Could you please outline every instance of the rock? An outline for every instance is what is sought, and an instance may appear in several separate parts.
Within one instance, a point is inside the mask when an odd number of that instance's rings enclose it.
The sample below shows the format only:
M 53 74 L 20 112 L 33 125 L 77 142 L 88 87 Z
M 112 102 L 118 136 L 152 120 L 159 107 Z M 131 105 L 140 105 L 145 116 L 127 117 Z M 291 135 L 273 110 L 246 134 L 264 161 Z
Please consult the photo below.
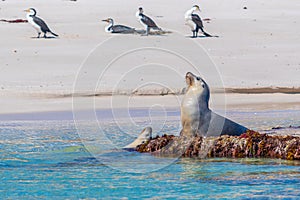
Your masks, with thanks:
M 266 134 L 262 134 L 250 130 L 239 136 L 232 136 L 224 135 L 217 137 L 201 137 L 199 136 L 191 138 L 177 137 L 173 135 L 166 135 L 152 139 L 146 143 L 139 146 L 135 149 L 139 152 L 146 152 L 164 155 L 173 155 L 187 157 L 196 157 L 200 158 L 209 157 L 249 158 L 277 158 L 291 160 L 300 160 L 300 137 L 292 136 L 271 136 Z

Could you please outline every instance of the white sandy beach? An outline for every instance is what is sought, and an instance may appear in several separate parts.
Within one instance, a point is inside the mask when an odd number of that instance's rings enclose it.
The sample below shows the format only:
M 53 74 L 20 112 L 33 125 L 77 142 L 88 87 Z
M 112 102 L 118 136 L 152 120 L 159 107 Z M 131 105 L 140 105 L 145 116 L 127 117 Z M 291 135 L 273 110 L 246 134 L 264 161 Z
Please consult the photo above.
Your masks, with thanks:
M 143 6 L 146 14 L 152 17 L 161 28 L 174 32 L 163 36 L 154 36 L 142 37 L 138 35 L 118 36 L 119 45 L 125 49 L 133 44 L 133 48 L 145 44 L 162 45 L 166 41 L 175 41 L 166 45 L 171 49 L 181 47 L 184 52 L 190 52 L 196 62 L 201 64 L 197 68 L 211 86 L 212 90 L 222 88 L 239 88 L 243 89 L 262 88 L 273 89 L 279 87 L 288 88 L 298 92 L 300 87 L 300 60 L 299 56 L 300 48 L 300 2 L 290 0 L 286 1 L 273 0 L 251 1 L 225 0 L 183 1 L 175 0 L 157 1 L 136 1 L 83 0 L 75 1 L 59 0 L 47 1 L 29 0 L 25 1 L 8 0 L 0 2 L 0 19 L 26 19 L 23 10 L 32 7 L 38 9 L 38 15 L 44 19 L 52 30 L 61 36 L 57 39 L 34 39 L 36 32 L 28 23 L 13 24 L 0 22 L 0 69 L 1 113 L 17 113 L 68 110 L 72 110 L 72 100 L 69 96 L 74 93 L 73 87 L 76 83 L 78 74 L 88 74 L 82 78 L 83 82 L 76 88 L 77 96 L 103 92 L 120 91 L 132 91 L 152 81 L 164 85 L 176 91 L 181 91 L 185 86 L 184 77 L 186 70 L 190 69 L 171 57 L 167 59 L 167 55 L 155 52 L 150 52 L 150 57 L 157 60 L 156 64 L 145 61 L 147 70 L 129 74 L 134 57 L 137 61 L 134 65 L 143 66 L 143 59 L 147 60 L 148 52 L 142 51 L 115 64 L 101 79 L 105 84 L 99 85 L 99 76 L 106 66 L 100 58 L 115 58 L 118 47 L 114 42 L 111 46 L 104 42 L 112 36 L 104 31 L 105 24 L 100 20 L 110 17 L 114 18 L 116 23 L 128 25 L 139 29 L 143 28 L 134 16 L 138 6 Z M 226 100 L 227 108 L 233 109 L 299 109 L 299 94 L 228 94 Z M 183 15 L 193 4 L 199 4 L 201 8 L 201 17 L 210 19 L 209 23 L 204 23 L 206 32 L 220 36 L 216 38 L 202 38 L 192 39 L 188 37 L 191 33 L 188 27 L 184 25 Z M 169 100 L 174 96 L 161 96 L 155 97 L 139 96 L 137 101 L 131 104 L 137 107 L 145 107 L 144 103 L 157 99 L 164 105 L 172 107 L 178 106 L 178 102 Z M 96 108 L 106 108 L 110 104 L 109 97 L 97 97 Z M 220 79 L 218 83 L 214 84 L 213 71 L 207 72 L 207 66 L 213 66 L 218 73 L 215 79 Z M 102 42 L 106 48 L 100 47 L 95 52 L 100 54 L 89 59 L 90 52 Z M 89 71 L 83 71 L 87 64 L 82 65 L 85 59 L 92 65 L 97 67 Z M 203 48 L 199 55 L 208 54 L 206 60 L 200 60 L 196 57 L 201 46 Z M 200 45 L 196 52 L 189 48 L 192 42 Z M 77 97 L 81 100 L 90 102 L 92 97 Z M 82 109 L 86 109 L 91 107 L 82 103 Z M 148 91 L 157 91 L 155 87 L 151 89 L 151 83 Z M 159 65 L 170 67 L 163 70 Z M 212 107 L 218 107 L 218 103 L 214 102 Z M 171 71 L 180 72 L 174 76 Z

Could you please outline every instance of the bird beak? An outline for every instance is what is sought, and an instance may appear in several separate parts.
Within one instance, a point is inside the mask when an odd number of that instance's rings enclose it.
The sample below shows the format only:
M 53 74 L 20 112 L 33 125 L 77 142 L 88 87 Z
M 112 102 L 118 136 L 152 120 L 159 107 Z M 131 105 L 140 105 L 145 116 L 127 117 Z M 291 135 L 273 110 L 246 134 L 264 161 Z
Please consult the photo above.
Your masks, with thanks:
M 107 22 L 108 22 L 108 19 L 104 19 L 106 20 L 102 20 L 100 21 Z
M 31 10 L 28 9 L 24 10 L 24 12 L 31 12 L 29 11 Z
M 197 10 L 200 12 L 201 12 L 201 10 L 198 6 Z

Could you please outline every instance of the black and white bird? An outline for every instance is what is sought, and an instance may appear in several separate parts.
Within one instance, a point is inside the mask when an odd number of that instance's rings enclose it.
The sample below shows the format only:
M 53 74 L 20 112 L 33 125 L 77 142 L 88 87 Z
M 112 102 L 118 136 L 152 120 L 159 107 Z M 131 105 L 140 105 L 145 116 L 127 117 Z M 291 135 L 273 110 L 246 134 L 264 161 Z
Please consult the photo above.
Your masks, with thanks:
M 45 21 L 40 18 L 36 16 L 37 13 L 35 9 L 34 8 L 30 8 L 24 11 L 28 13 L 27 14 L 26 17 L 29 23 L 35 28 L 38 33 L 37 39 L 38 38 L 39 38 L 42 31 L 44 34 L 43 38 L 47 38 L 46 33 L 47 35 L 47 31 L 48 32 L 57 37 L 58 37 L 58 35 L 51 31 L 45 22 Z
M 203 23 L 199 15 L 193 13 L 196 11 L 200 11 L 200 9 L 198 5 L 194 5 L 192 8 L 185 13 L 185 17 L 186 25 L 188 25 L 191 29 L 193 33 L 193 38 L 197 37 L 198 35 L 199 30 L 201 30 L 204 35 L 208 37 L 212 37 L 211 35 L 205 32 L 203 28 L 204 28 Z
M 108 23 L 109 24 L 105 27 L 105 31 L 111 33 L 115 33 L 128 34 L 137 32 L 134 30 L 136 29 L 127 26 L 121 25 L 114 25 L 114 20 L 112 18 L 108 18 L 104 20 L 101 20 Z
M 140 7 L 137 12 L 136 15 L 136 16 L 139 20 L 141 24 L 145 27 L 146 31 L 146 34 L 144 35 L 148 35 L 150 31 L 150 29 L 156 30 L 160 30 L 161 32 L 161 28 L 159 28 L 153 20 L 149 17 L 143 14 L 143 12 L 144 12 L 142 7 Z

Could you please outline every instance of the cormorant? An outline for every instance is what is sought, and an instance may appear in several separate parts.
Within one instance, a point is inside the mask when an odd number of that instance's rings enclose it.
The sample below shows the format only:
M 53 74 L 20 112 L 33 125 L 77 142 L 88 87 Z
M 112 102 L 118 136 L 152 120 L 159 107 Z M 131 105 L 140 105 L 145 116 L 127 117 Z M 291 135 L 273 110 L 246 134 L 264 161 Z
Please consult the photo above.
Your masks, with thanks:
M 34 8 L 30 8 L 24 11 L 28 13 L 26 16 L 29 23 L 37 30 L 38 34 L 37 38 L 39 38 L 42 31 L 44 34 L 43 38 L 47 38 L 46 33 L 48 32 L 57 37 L 58 37 L 58 35 L 52 32 L 44 21 L 40 18 L 36 16 L 37 13 L 35 9 Z
M 141 24 L 145 27 L 146 31 L 146 34 L 144 35 L 148 35 L 151 28 L 152 29 L 157 30 L 161 30 L 151 18 L 143 14 L 143 9 L 144 8 L 140 7 L 136 14 L 136 16 L 139 20 Z
M 198 36 L 198 33 L 199 29 L 201 30 L 204 35 L 208 37 L 212 37 L 212 36 L 204 31 L 203 26 L 204 28 L 203 23 L 199 15 L 193 13 L 196 12 L 194 11 L 200 10 L 198 5 L 194 5 L 192 8 L 185 13 L 185 17 L 186 25 L 188 25 L 191 29 L 193 33 L 193 35 L 192 37 L 194 38 Z
M 114 22 L 112 18 L 108 18 L 104 20 L 101 20 L 108 23 L 109 24 L 105 27 L 105 31 L 111 33 L 121 33 L 125 34 L 130 33 L 134 33 L 136 32 L 135 29 L 127 26 L 121 25 L 114 25 Z

